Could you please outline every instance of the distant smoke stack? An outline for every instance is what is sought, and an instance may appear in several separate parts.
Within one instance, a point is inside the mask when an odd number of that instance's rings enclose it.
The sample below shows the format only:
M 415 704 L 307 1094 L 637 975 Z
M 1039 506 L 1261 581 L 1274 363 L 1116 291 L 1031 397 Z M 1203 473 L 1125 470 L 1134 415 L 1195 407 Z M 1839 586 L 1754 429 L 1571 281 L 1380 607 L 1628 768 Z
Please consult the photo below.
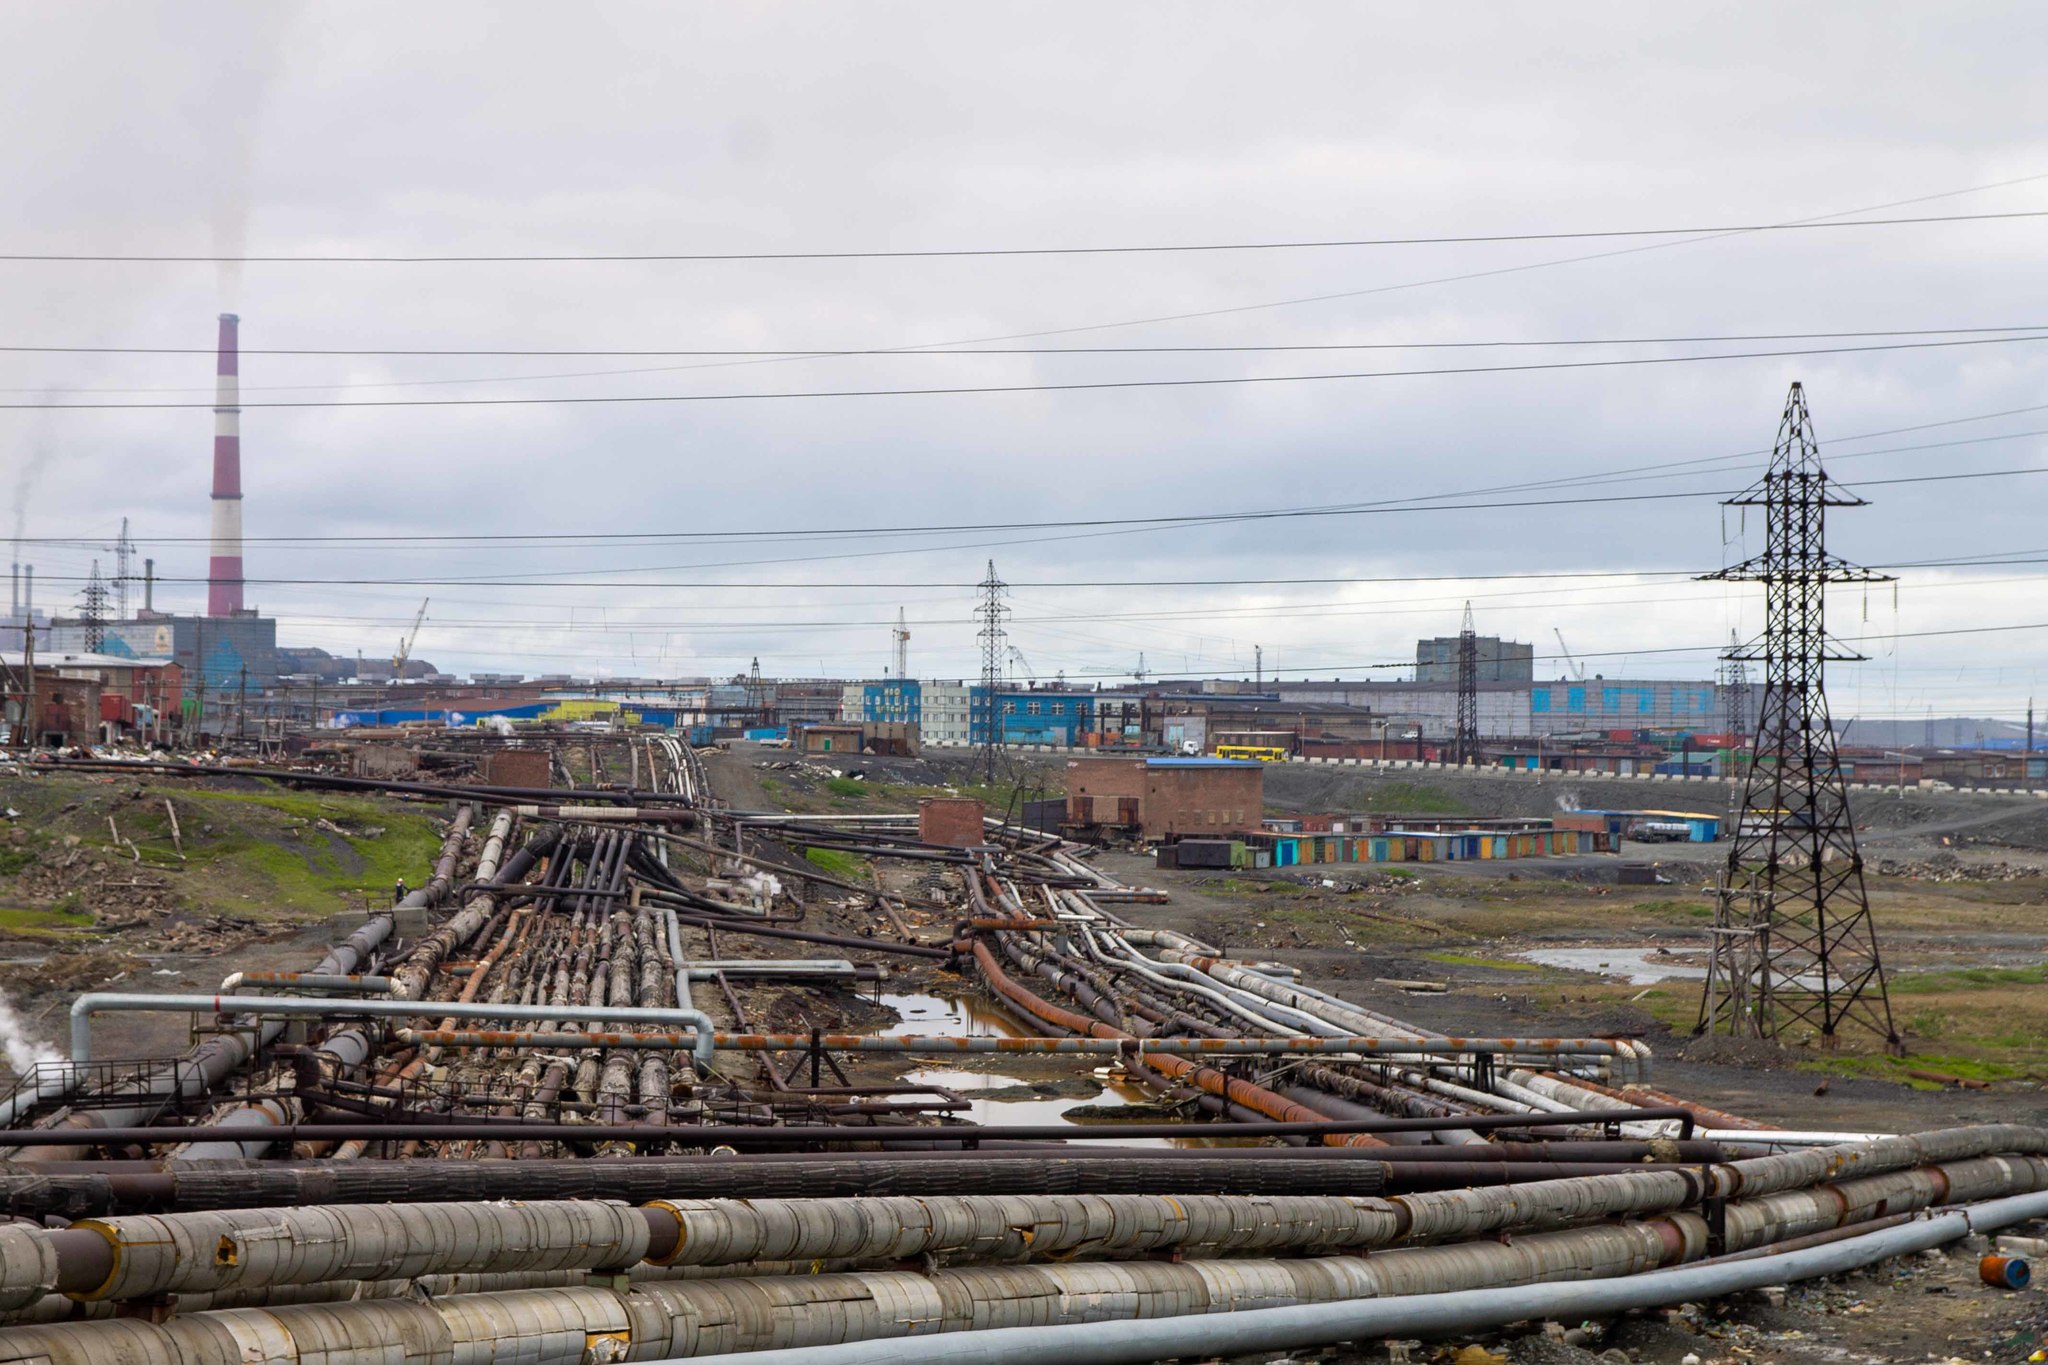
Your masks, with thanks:
M 209 568 L 208 616 L 227 616 L 244 610 L 239 426 L 238 315 L 224 313 L 219 316 L 213 473 L 211 544 Z
M 21 576 L 20 570 L 21 566 L 17 561 L 11 564 L 11 583 L 10 620 L 17 619 L 21 615 L 20 600 Z
M 33 621 L 33 608 L 32 604 L 33 590 L 34 566 L 29 564 L 23 566 L 23 591 L 21 601 L 21 613 L 25 621 Z

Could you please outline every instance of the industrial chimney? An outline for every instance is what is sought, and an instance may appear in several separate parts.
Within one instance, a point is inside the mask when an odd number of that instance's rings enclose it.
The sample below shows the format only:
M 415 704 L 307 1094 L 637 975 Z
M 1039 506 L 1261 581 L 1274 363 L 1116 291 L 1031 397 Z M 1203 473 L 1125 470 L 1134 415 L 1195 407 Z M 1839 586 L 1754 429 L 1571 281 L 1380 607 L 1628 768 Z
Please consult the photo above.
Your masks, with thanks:
M 223 312 L 219 317 L 212 502 L 211 545 L 209 568 L 208 616 L 222 617 L 243 611 L 242 531 L 239 434 L 238 315 Z

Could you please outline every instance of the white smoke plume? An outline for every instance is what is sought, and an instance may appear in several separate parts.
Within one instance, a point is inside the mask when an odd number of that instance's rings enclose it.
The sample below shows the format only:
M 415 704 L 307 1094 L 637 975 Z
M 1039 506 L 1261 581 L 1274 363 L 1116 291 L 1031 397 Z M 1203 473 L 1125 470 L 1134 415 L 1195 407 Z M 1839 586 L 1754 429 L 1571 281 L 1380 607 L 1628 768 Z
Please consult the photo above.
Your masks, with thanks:
M 17 1076 L 26 1074 L 39 1064 L 62 1061 L 58 1053 L 32 1036 L 23 1020 L 4 996 L 0 996 L 0 1047 L 10 1068 Z

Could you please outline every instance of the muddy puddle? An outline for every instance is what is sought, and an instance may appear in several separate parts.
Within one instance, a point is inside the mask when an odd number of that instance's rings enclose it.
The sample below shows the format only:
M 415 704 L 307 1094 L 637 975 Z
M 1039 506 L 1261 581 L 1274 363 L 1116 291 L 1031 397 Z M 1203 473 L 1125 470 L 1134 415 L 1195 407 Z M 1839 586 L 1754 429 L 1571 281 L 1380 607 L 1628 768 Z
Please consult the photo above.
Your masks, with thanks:
M 1523 959 L 1541 965 L 1594 973 L 1635 985 L 1649 985 L 1665 980 L 1703 980 L 1707 974 L 1705 965 L 1694 965 L 1691 959 L 1649 948 L 1598 947 L 1594 948 L 1564 948 L 1531 950 L 1518 955 Z
M 969 1108 L 955 1115 L 977 1123 L 1001 1126 L 1114 1123 L 1114 1117 L 1101 1111 L 1135 1107 L 1145 1111 L 1131 1116 L 1138 1121 L 1161 1121 L 1165 1117 L 1149 1107 L 1155 1098 L 1148 1091 L 1095 1064 L 1107 1059 L 1066 1055 L 1057 1057 L 991 1056 L 987 1059 L 1005 1070 L 974 1070 L 970 1053 L 961 1059 L 966 1065 L 907 1069 L 900 1075 L 903 1083 L 942 1087 L 969 1101 Z M 931 996 L 881 994 L 878 1003 L 899 1013 L 899 1021 L 881 1031 L 886 1036 L 994 1037 L 1033 1037 L 1013 1020 L 976 1001 Z M 1201 1147 L 1239 1145 L 1234 1139 L 1181 1138 L 1121 1139 L 1116 1145 L 1152 1147 Z M 915 1059 L 904 1058 L 905 1068 L 916 1068 Z
M 953 1037 L 1010 1037 L 1029 1036 L 1010 1019 L 973 1001 L 918 994 L 883 994 L 874 997 L 878 1004 L 897 1013 L 900 1020 L 881 1031 L 884 1036 Z

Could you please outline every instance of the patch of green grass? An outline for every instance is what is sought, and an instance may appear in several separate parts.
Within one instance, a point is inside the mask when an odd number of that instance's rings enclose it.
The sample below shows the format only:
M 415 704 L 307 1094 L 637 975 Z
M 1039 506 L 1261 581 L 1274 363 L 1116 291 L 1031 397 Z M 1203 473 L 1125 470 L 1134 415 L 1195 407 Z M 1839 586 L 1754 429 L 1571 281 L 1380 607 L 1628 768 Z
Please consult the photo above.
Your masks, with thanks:
M 181 821 L 193 867 L 202 867 L 258 910 L 332 910 L 338 896 L 357 891 L 381 900 L 398 879 L 420 886 L 430 875 L 442 841 L 429 814 L 395 809 L 367 799 L 286 793 L 191 793 L 181 797 Z M 251 805 L 286 818 L 282 823 L 250 810 Z M 322 819 L 343 832 L 317 827 Z
M 832 794 L 843 797 L 864 799 L 872 790 L 870 784 L 860 780 L 842 777 L 835 777 L 827 780 L 824 785 Z
M 1414 814 L 1461 814 L 1467 811 L 1465 803 L 1450 794 L 1432 787 L 1412 782 L 1389 782 L 1374 788 L 1368 804 L 1377 809 Z
M 1446 951 L 1440 951 L 1424 954 L 1426 959 L 1450 965 L 1459 965 L 1518 972 L 1539 972 L 1543 970 L 1538 964 L 1478 956 Z
M 1641 912 L 1664 915 L 1676 915 L 1698 919 L 1712 919 L 1714 912 L 1713 906 L 1702 901 L 1688 900 L 1662 899 L 1635 902 L 1633 908 Z
M 1880 1054 L 1832 1057 L 1827 1059 L 1799 1063 L 1800 1069 L 1831 1074 L 1861 1076 L 1901 1082 L 1915 1089 L 1938 1090 L 1947 1088 L 1943 1083 L 1912 1076 L 1908 1072 L 1923 1071 L 1969 1080 L 1995 1082 L 2020 1078 L 2028 1074 L 2026 1067 L 1946 1054 L 1910 1053 L 1903 1058 Z
M 2048 963 L 2034 966 L 2015 968 L 1964 968 L 1940 972 L 1902 974 L 1891 977 L 1888 990 L 1895 995 L 1922 995 L 2017 985 L 2048 985 Z
M 840 850 L 824 848 L 809 848 L 805 854 L 806 860 L 833 877 L 848 881 L 860 880 L 866 869 L 865 860 L 857 855 Z
M 30 909 L 24 908 L 0 908 L 0 931 L 29 933 L 59 931 L 88 927 L 94 923 L 91 915 L 73 908 Z
M 35 850 L 25 848 L 0 848 L 0 876 L 16 876 L 37 860 Z
M 1219 891 L 1233 895 L 1283 895 L 1298 896 L 1304 894 L 1307 889 L 1289 882 L 1228 877 L 1216 884 Z

